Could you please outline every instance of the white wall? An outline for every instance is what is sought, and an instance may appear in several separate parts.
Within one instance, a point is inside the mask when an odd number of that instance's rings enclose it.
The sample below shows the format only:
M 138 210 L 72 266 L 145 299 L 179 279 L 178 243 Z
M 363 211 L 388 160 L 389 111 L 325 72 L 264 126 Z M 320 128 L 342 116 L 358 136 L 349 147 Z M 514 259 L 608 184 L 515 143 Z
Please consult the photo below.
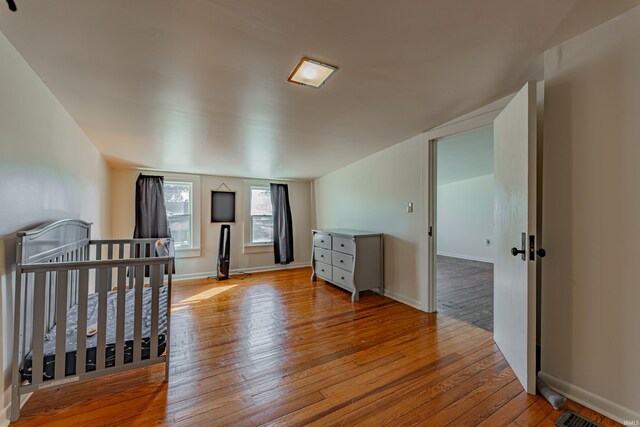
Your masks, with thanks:
M 429 300 L 428 279 L 430 272 L 428 266 L 428 180 L 429 172 L 428 141 L 491 125 L 493 120 L 513 96 L 510 95 L 412 138 L 388 148 L 314 181 L 314 196 L 317 228 L 351 228 L 385 233 L 385 292 L 392 298 L 421 309 L 435 311 L 435 293 Z M 414 214 L 406 214 L 406 202 L 414 202 Z
M 243 220 L 246 209 L 244 201 L 244 178 L 201 175 L 201 190 L 201 251 L 200 256 L 189 258 L 180 258 L 176 260 L 176 268 L 177 278 L 205 277 L 215 272 L 218 252 L 219 235 L 221 224 L 211 222 L 211 190 L 217 190 L 223 182 L 232 191 L 236 191 L 236 223 L 231 225 L 231 270 L 250 271 L 281 267 L 274 264 L 273 250 L 266 252 L 244 253 L 243 236 Z M 135 182 L 141 171 L 129 169 L 113 169 L 111 174 L 112 238 L 132 238 L 135 222 Z M 311 254 L 311 229 L 313 228 L 311 210 L 311 183 L 307 181 L 288 182 L 294 232 L 294 262 L 289 267 L 309 265 Z
M 426 288 L 420 286 L 420 223 L 422 216 L 422 178 L 421 174 L 422 146 L 420 135 L 391 147 L 318 179 L 314 183 L 317 220 L 318 228 L 347 228 L 385 233 L 384 239 L 385 277 L 385 291 L 392 297 L 409 304 L 419 307 L 424 300 Z M 414 202 L 414 213 L 410 214 L 406 212 L 406 202 Z
M 488 238 L 492 243 L 494 234 L 493 179 L 493 174 L 473 178 L 454 182 L 438 186 L 437 203 L 437 244 L 438 254 L 453 257 L 488 262 L 493 262 L 493 246 L 485 244 Z
M 547 52 L 545 63 L 545 116 L 543 244 L 548 251 L 542 269 L 542 369 L 547 380 L 558 388 L 619 421 L 640 419 L 640 275 L 637 267 L 640 221 L 640 7 Z
M 5 423 L 8 416 L 11 380 L 10 374 L 13 303 L 13 290 L 15 274 L 15 233 L 46 221 L 64 218 L 80 218 L 94 223 L 93 236 L 107 236 L 110 228 L 108 198 L 109 168 L 94 146 L 45 85 L 0 32 L 0 136 L 0 276 L 0 305 L 2 312 L 0 319 L 0 328 L 2 335 L 0 342 L 0 365 L 3 369 L 0 391 L 1 401 L 0 424 Z

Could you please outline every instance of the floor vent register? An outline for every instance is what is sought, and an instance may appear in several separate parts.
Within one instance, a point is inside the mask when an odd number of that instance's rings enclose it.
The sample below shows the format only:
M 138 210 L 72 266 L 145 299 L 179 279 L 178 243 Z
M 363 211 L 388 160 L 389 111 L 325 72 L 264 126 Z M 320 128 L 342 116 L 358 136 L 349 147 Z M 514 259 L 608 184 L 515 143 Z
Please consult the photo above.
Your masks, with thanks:
M 556 426 L 563 427 L 604 427 L 603 425 L 588 419 L 581 415 L 569 410 L 567 410 L 561 415 L 555 423 Z

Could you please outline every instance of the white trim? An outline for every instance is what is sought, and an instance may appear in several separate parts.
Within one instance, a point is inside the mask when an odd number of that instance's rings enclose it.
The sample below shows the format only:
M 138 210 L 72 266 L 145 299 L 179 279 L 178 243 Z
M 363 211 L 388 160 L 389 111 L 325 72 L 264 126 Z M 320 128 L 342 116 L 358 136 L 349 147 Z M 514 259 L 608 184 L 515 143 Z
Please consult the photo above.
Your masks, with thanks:
M 230 270 L 230 275 L 236 274 L 247 273 L 267 272 L 272 271 L 295 269 L 299 268 L 310 267 L 310 262 L 301 262 L 299 263 L 293 263 L 286 265 L 282 265 L 276 264 L 269 266 L 247 267 L 249 268 L 234 269 Z M 216 276 L 216 271 L 211 271 L 209 272 L 204 272 L 180 274 L 174 274 L 172 277 L 173 281 L 191 280 L 211 278 Z
M 622 424 L 626 421 L 631 421 L 640 420 L 640 413 L 624 407 L 603 397 L 562 380 L 540 370 L 539 375 L 540 379 L 546 383 L 553 389 L 574 401 L 606 416 Z
M 427 141 L 426 159 L 424 162 L 427 166 L 427 174 L 423 174 L 423 188 L 426 188 L 426 197 L 427 214 L 426 227 L 422 230 L 427 240 L 426 250 L 427 258 L 427 275 L 426 273 L 427 286 L 426 299 L 425 304 L 427 312 L 432 313 L 437 312 L 437 286 L 436 282 L 437 278 L 437 260 L 435 255 L 431 255 L 437 253 L 437 146 L 437 139 L 431 139 Z M 428 231 L 431 230 L 431 235 Z
M 11 404 L 10 402 L 2 411 L 0 414 L 0 427 L 5 427 L 9 425 L 10 423 L 9 416 L 10 412 Z M 11 389 L 10 388 L 4 393 L 11 393 Z
M 200 257 L 201 255 L 201 249 L 199 248 L 186 248 L 182 249 L 180 248 L 176 248 L 175 251 L 175 257 L 179 259 L 186 258 Z
M 181 249 L 179 248 L 176 249 L 176 258 L 188 258 L 201 256 L 201 232 L 202 216 L 201 201 L 202 197 L 201 186 L 201 175 L 178 174 L 172 173 L 163 174 L 165 182 L 188 183 L 191 185 L 190 204 L 191 229 L 192 239 L 190 247 Z
M 460 259 L 489 263 L 493 264 L 494 263 L 493 259 L 465 255 L 438 251 L 437 255 L 455 258 Z
M 243 254 L 263 253 L 272 252 L 274 251 L 273 247 L 273 243 L 268 243 L 266 244 L 244 244 L 243 247 Z
M 215 271 L 211 272 L 201 272 L 195 273 L 177 274 L 173 274 L 172 276 L 172 280 L 173 282 L 187 280 L 205 279 L 209 277 L 212 277 L 216 275 Z
M 514 93 L 469 113 L 426 131 L 422 133 L 423 141 L 438 139 L 463 133 L 492 124 L 494 119 L 511 100 L 516 95 Z
M 420 232 L 421 236 L 428 236 L 429 225 L 433 226 L 433 235 L 429 240 L 425 247 L 426 251 L 419 257 L 429 267 L 426 276 L 422 278 L 421 283 L 426 283 L 427 293 L 427 299 L 424 305 L 428 312 L 435 312 L 437 304 L 436 277 L 435 271 L 437 246 L 437 224 L 436 211 L 437 207 L 436 192 L 437 182 L 431 182 L 437 180 L 437 141 L 443 138 L 464 133 L 487 126 L 492 125 L 494 120 L 516 94 L 512 94 L 469 113 L 426 131 L 421 134 L 423 144 L 427 146 L 425 163 L 429 169 L 428 173 L 422 178 L 428 180 L 423 186 L 423 191 L 427 201 L 427 207 L 430 211 L 426 222 L 422 224 Z
M 384 296 L 388 297 L 401 303 L 408 305 L 421 311 L 424 311 L 422 305 L 420 301 L 415 299 L 406 297 L 400 294 L 390 290 L 386 289 L 384 291 Z
M 10 401 L 5 408 L 0 413 L 0 427 L 5 427 L 10 425 L 11 403 Z M 27 393 L 20 396 L 20 408 L 22 409 L 27 402 L 34 393 Z M 5 392 L 5 394 L 11 394 L 11 386 Z
M 245 249 L 257 244 L 251 241 L 251 192 L 252 188 L 261 188 L 270 191 L 270 185 L 271 181 L 265 180 L 245 179 L 243 182 L 243 195 L 244 211 L 242 220 L 243 224 L 243 242 L 244 246 L 243 253 L 260 252 L 267 252 L 262 250 L 258 250 L 254 251 Z
M 419 193 L 420 205 L 423 209 L 419 209 L 420 219 L 420 226 L 426 223 L 426 228 L 418 230 L 421 232 L 428 231 L 428 227 L 430 218 L 430 212 L 429 199 L 425 189 L 429 181 L 427 177 L 430 170 L 428 163 L 428 154 L 429 146 L 424 144 L 421 140 L 420 147 L 420 178 Z M 423 278 L 427 277 L 430 271 L 430 266 L 424 262 L 418 262 L 418 298 L 420 301 L 420 309 L 426 312 L 430 312 L 428 291 L 428 287 L 421 286 Z M 428 234 L 420 234 L 418 248 L 418 256 L 429 252 L 430 239 Z
M 310 262 L 301 262 L 299 263 L 293 263 L 285 265 L 276 264 L 269 266 L 250 267 L 246 268 L 231 270 L 231 274 L 236 273 L 241 273 L 268 272 L 273 271 L 295 269 L 300 268 L 311 267 Z

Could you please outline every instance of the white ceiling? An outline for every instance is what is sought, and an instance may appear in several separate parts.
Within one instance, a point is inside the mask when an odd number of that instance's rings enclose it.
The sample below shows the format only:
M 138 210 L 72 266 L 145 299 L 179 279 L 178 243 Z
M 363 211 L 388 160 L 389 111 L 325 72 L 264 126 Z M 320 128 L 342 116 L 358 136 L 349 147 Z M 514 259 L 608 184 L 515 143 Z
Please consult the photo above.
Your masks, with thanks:
M 494 173 L 493 148 L 493 125 L 459 135 L 439 140 L 437 144 L 437 178 L 438 186 Z
M 640 0 L 239 0 L 47 0 L 29 1 L 17 0 L 17 14 L 0 7 L 0 29 L 30 64 L 112 165 L 145 167 L 162 170 L 238 176 L 280 178 L 314 178 L 334 170 L 508 94 L 520 87 L 526 79 L 541 77 L 540 52 L 640 4 Z M 289 72 L 303 55 L 341 67 L 325 87 L 317 90 L 286 83 Z

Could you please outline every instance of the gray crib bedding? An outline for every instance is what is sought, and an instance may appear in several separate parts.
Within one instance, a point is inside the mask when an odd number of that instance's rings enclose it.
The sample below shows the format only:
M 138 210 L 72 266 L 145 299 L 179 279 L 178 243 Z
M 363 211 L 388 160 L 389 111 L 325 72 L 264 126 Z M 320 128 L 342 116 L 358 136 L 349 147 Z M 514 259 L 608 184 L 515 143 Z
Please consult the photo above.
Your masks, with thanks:
M 110 291 L 107 296 L 106 359 L 106 367 L 115 366 L 117 300 L 117 291 Z M 76 366 L 77 332 L 77 305 L 68 309 L 66 337 L 65 375 L 74 375 Z M 125 346 L 124 359 L 125 363 L 133 362 L 133 354 L 135 295 L 134 289 L 126 290 L 125 307 Z M 142 359 L 150 358 L 151 334 L 151 310 L 152 288 L 143 288 L 142 345 Z M 43 380 L 49 380 L 54 378 L 55 369 L 56 327 L 54 326 L 45 337 L 44 348 L 44 365 Z M 163 354 L 166 344 L 167 314 L 167 286 L 160 286 L 158 336 L 158 355 Z M 86 348 L 86 371 L 92 371 L 96 369 L 96 358 L 97 334 L 87 337 Z M 98 311 L 97 302 L 98 293 L 89 294 L 87 308 L 87 327 L 97 324 Z M 32 354 L 30 351 L 25 360 L 22 371 L 23 380 L 31 381 L 32 375 Z

